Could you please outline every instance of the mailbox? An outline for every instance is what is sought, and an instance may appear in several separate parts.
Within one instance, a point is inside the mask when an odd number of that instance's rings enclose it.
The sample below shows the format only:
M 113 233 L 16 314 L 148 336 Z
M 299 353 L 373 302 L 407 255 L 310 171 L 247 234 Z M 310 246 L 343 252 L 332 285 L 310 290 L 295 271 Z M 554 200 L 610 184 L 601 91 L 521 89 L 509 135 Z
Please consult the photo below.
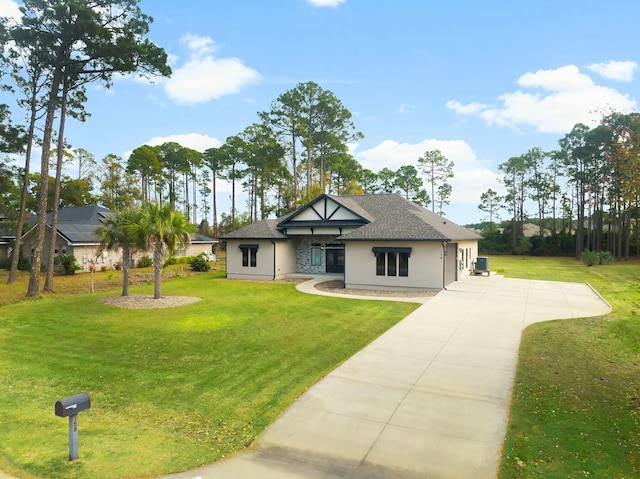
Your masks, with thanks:
M 67 417 L 75 415 L 90 408 L 90 397 L 88 393 L 84 392 L 79 394 L 66 398 L 60 400 L 55 403 L 55 415 L 61 417 Z

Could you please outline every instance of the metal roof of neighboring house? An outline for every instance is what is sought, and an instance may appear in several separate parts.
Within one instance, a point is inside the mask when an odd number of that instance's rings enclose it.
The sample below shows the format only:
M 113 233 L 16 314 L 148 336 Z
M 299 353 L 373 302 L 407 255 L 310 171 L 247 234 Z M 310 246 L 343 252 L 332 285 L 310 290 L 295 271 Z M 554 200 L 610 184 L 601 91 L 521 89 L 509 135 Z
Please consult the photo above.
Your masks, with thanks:
M 195 243 L 218 243 L 219 241 L 210 237 L 203 235 L 199 233 L 192 233 L 191 236 L 191 240 L 192 244 Z
M 322 195 L 293 213 L 284 216 L 278 219 L 263 220 L 249 225 L 224 236 L 223 239 L 284 239 L 288 237 L 276 226 L 293 218 L 299 213 L 323 197 L 328 197 L 362 218 L 366 224 L 338 238 L 344 240 L 383 240 L 387 241 L 402 240 L 434 241 L 475 240 L 482 239 L 476 233 L 426 209 L 397 194 L 370 194 L 368 195 L 352 195 L 344 196 Z M 305 226 L 310 226 L 312 222 L 303 222 Z M 325 220 L 317 224 L 332 223 Z
M 60 209 L 58 215 L 57 232 L 71 244 L 99 244 L 100 240 L 95 231 L 98 227 L 102 226 L 104 219 L 113 212 L 107 208 L 96 206 L 82 206 L 80 207 L 69 207 Z M 191 236 L 192 242 L 199 243 L 215 243 L 217 240 L 194 232 Z M 37 223 L 37 217 L 29 218 L 29 223 L 34 227 Z M 47 213 L 47 225 L 51 226 L 52 218 L 52 213 Z
M 58 224 L 78 224 L 93 225 L 94 228 L 102 225 L 102 223 L 105 217 L 112 213 L 109 209 L 98 206 L 83 206 L 79 207 L 69 207 L 63 208 L 58 211 Z M 33 215 L 28 221 L 31 226 L 35 226 L 37 223 L 37 216 Z M 46 219 L 46 223 L 51 226 L 53 212 L 48 212 Z

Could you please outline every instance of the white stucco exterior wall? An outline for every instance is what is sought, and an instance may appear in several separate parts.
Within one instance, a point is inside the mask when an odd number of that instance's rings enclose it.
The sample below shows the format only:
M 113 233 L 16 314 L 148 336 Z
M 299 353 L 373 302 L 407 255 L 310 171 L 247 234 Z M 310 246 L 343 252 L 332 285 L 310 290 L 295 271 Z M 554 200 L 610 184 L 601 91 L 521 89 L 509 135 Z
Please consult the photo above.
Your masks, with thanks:
M 478 241 L 457 241 L 458 251 L 457 257 L 458 271 L 458 280 L 463 280 L 469 277 L 473 262 L 475 262 L 478 256 Z
M 439 290 L 443 288 L 443 247 L 441 242 L 426 242 L 357 241 L 348 241 L 345 247 L 345 288 L 377 289 L 382 288 L 403 290 L 422 289 L 432 289 Z M 408 277 L 392 276 L 376 276 L 376 257 L 372 251 L 373 247 L 408 247 L 412 249 L 409 259 Z
M 227 278 L 232 279 L 242 279 L 265 280 L 281 279 L 287 274 L 295 272 L 295 250 L 291 251 L 292 250 L 290 242 L 265 240 L 243 240 L 227 239 Z M 255 267 L 247 266 L 243 266 L 242 261 L 242 252 L 239 247 L 242 244 L 257 244 L 258 247 Z
M 275 243 L 276 251 L 276 260 L 275 279 L 283 279 L 288 274 L 295 273 L 296 269 L 296 246 L 295 241 L 290 240 L 288 241 L 280 241 Z

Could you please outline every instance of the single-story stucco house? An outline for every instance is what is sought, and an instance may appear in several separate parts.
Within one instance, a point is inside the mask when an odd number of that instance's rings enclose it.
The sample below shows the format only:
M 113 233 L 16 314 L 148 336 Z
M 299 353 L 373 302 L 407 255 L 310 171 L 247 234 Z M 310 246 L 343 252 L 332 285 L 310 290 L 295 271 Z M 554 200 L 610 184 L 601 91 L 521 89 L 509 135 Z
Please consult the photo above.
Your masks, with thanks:
M 96 261 L 98 267 L 113 268 L 122 261 L 122 254 L 119 248 L 109 251 L 100 251 L 100 240 L 96 233 L 96 229 L 102 225 L 105 218 L 112 213 L 109 209 L 98 206 L 83 206 L 79 207 L 69 207 L 59 210 L 55 248 L 55 255 L 61 254 L 75 257 L 82 271 L 88 271 L 91 261 Z M 191 234 L 191 243 L 186 249 L 176 252 L 176 256 L 195 256 L 201 253 L 211 254 L 213 245 L 219 241 L 200 234 Z M 21 244 L 21 256 L 32 259 L 36 241 L 36 228 L 33 228 L 23 236 Z M 42 256 L 42 264 L 46 266 L 48 262 L 51 240 L 51 228 L 52 214 L 48 213 L 46 222 L 47 228 Z M 134 256 L 134 261 L 150 252 L 137 252 Z M 33 225 L 37 224 L 37 219 L 33 218 L 29 221 Z
M 468 275 L 478 254 L 478 241 L 482 238 L 474 232 L 428 210 L 396 194 L 380 194 L 337 196 L 323 194 L 291 214 L 280 218 L 258 221 L 224 236 L 227 252 L 227 278 L 235 279 L 276 280 L 295 273 L 310 274 L 343 273 L 346 288 L 368 289 L 413 290 L 440 289 Z

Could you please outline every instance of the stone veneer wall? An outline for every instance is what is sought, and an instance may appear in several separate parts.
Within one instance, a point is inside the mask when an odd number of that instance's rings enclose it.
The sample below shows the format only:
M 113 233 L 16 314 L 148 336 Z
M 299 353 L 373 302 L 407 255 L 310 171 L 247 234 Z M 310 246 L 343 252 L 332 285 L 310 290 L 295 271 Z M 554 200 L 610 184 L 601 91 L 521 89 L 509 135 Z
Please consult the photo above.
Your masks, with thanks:
M 296 268 L 298 273 L 321 274 L 326 273 L 326 256 L 324 250 L 322 253 L 321 260 L 321 264 L 316 266 L 312 266 L 312 245 L 317 244 L 335 243 L 336 235 L 319 235 L 315 236 L 308 236 L 302 237 L 298 240 L 296 250 Z

